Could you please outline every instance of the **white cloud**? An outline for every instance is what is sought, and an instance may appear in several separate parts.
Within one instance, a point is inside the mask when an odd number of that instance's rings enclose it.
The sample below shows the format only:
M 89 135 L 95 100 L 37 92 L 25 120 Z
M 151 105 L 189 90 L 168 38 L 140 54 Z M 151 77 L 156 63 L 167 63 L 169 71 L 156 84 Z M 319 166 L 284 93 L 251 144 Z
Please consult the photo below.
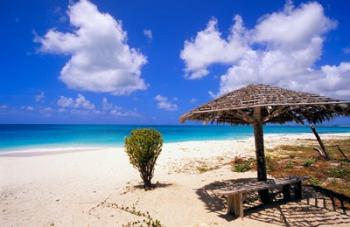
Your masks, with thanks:
M 51 107 L 47 107 L 39 109 L 39 113 L 40 113 L 46 117 L 51 117 L 54 112 L 54 109 Z
M 57 105 L 62 108 L 69 108 L 82 109 L 91 110 L 95 109 L 95 105 L 85 98 L 83 95 L 79 94 L 78 94 L 77 98 L 74 99 L 69 97 L 61 96 L 60 97 L 57 102 Z
M 35 110 L 36 109 L 32 106 L 22 106 L 22 108 L 20 108 L 26 111 L 31 112 Z
M 85 109 L 95 109 L 95 105 L 93 104 L 82 95 L 80 94 L 78 94 L 78 96 L 75 101 L 75 105 L 78 107 L 81 107 Z
M 90 101 L 86 99 L 82 94 L 78 94 L 76 98 L 61 96 L 60 97 L 57 102 L 57 106 L 59 107 L 58 112 L 62 113 L 63 112 L 72 114 L 76 115 L 95 116 L 107 117 L 109 116 L 114 118 L 117 117 L 138 117 L 141 115 L 135 110 L 127 110 L 108 101 L 107 97 L 102 98 L 101 105 L 96 105 Z
M 216 94 L 212 91 L 208 91 L 209 97 L 214 98 L 216 98 L 217 94 Z
M 119 117 L 129 117 L 127 116 L 137 117 L 141 115 L 135 111 L 126 110 L 121 107 L 120 107 L 109 102 L 107 98 L 104 97 L 102 100 L 101 108 L 101 112 L 112 116 Z
M 273 46 L 286 47 L 284 48 L 302 48 L 309 45 L 313 38 L 317 37 L 335 27 L 335 22 L 325 16 L 323 8 L 320 4 L 315 2 L 313 3 L 303 4 L 295 9 L 291 2 L 287 2 L 283 11 L 278 12 L 266 15 L 261 20 L 256 26 L 254 32 L 255 33 L 253 39 L 257 42 L 265 42 Z
M 216 26 L 208 25 L 207 29 L 199 32 L 194 40 L 185 42 L 184 48 L 181 53 L 181 57 L 185 61 L 187 73 L 191 73 L 190 78 L 199 78 L 208 74 L 208 67 L 216 63 L 227 64 L 229 69 L 220 77 L 220 86 L 218 94 L 220 95 L 251 83 L 262 83 L 275 85 L 298 90 L 310 91 L 332 96 L 350 96 L 350 90 L 346 86 L 350 81 L 350 72 L 349 63 L 343 62 L 335 66 L 324 65 L 320 67 L 316 66 L 317 61 L 321 58 L 323 45 L 326 33 L 335 27 L 336 23 L 324 15 L 323 7 L 318 3 L 301 4 L 299 7 L 295 7 L 288 1 L 285 8 L 281 11 L 265 15 L 259 20 L 253 29 L 244 28 L 241 21 L 236 18 L 233 27 L 238 26 L 238 33 L 232 29 L 228 38 L 222 38 Z M 228 45 L 234 34 L 237 38 L 237 49 L 223 48 L 222 46 Z M 219 53 L 223 56 L 233 56 L 236 52 L 235 58 L 219 58 Z M 200 45 L 203 34 L 207 37 L 216 37 L 208 38 Z M 226 44 L 220 46 L 218 43 Z M 212 19 L 209 23 L 214 23 Z M 215 45 L 210 45 L 211 41 Z M 206 72 L 202 74 L 197 72 Z
M 73 105 L 74 107 L 74 100 L 71 98 L 66 97 L 64 96 L 60 96 L 60 97 L 57 102 L 57 104 L 59 107 L 66 108 L 71 107 Z
M 143 31 L 144 35 L 149 39 L 152 40 L 153 38 L 153 34 L 151 30 L 150 29 L 146 29 L 144 30 Z
M 196 103 L 197 101 L 197 99 L 195 98 L 191 98 L 190 101 L 190 103 Z
M 108 101 L 108 99 L 104 97 L 102 100 L 102 110 L 109 110 L 113 109 L 114 105 Z
M 240 16 L 236 16 L 234 19 L 234 23 L 231 29 L 230 34 L 227 39 L 223 38 L 217 27 L 217 20 L 214 18 L 209 21 L 205 30 L 198 32 L 195 40 L 185 41 L 184 48 L 181 52 L 180 56 L 185 62 L 186 66 L 185 70 L 187 79 L 199 79 L 209 74 L 208 67 L 214 63 L 231 64 L 238 60 L 247 50 L 247 45 L 244 38 L 245 30 L 242 24 L 242 20 Z
M 167 97 L 161 96 L 162 95 L 158 95 L 154 97 L 157 102 L 157 106 L 160 110 L 161 109 L 168 111 L 176 111 L 178 108 L 177 104 L 173 103 L 170 102 Z
M 40 102 L 44 100 L 45 96 L 45 93 L 43 92 L 38 93 L 40 94 L 35 95 L 35 97 L 34 97 L 36 102 Z
M 138 90 L 144 90 L 148 87 L 141 77 L 141 68 L 147 61 L 145 56 L 137 50 L 130 47 L 127 43 L 127 33 L 123 30 L 121 22 L 115 19 L 109 14 L 100 12 L 95 5 L 87 0 L 82 0 L 69 6 L 68 14 L 70 22 L 73 28 L 73 32 L 60 32 L 54 29 L 50 29 L 43 37 L 36 37 L 35 41 L 41 44 L 40 51 L 48 53 L 63 54 L 72 56 L 62 69 L 60 73 L 60 79 L 69 87 L 73 89 L 97 92 L 105 92 L 117 95 L 122 95 L 129 94 Z
M 120 109 L 113 109 L 108 113 L 111 115 L 117 117 L 138 117 L 141 115 L 135 111 L 132 111 L 128 110 L 128 111 Z

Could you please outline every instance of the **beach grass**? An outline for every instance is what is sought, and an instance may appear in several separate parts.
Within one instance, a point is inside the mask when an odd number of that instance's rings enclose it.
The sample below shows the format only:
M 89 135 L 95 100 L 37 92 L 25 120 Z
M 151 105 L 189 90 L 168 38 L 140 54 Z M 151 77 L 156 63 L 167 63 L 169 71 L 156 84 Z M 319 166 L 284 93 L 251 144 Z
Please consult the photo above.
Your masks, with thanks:
M 337 144 L 348 158 L 350 155 L 350 139 L 338 139 L 324 140 L 325 143 L 331 158 L 329 161 L 323 159 L 313 148 L 317 145 L 314 140 L 305 140 L 300 141 L 299 145 L 282 145 L 278 146 L 273 149 L 266 149 L 266 162 L 268 173 L 272 176 L 278 178 L 294 175 L 301 176 L 307 176 L 310 178 L 305 182 L 308 184 L 318 186 L 350 197 L 350 161 L 346 160 L 344 156 L 338 151 Z M 237 165 L 232 165 L 236 168 Z

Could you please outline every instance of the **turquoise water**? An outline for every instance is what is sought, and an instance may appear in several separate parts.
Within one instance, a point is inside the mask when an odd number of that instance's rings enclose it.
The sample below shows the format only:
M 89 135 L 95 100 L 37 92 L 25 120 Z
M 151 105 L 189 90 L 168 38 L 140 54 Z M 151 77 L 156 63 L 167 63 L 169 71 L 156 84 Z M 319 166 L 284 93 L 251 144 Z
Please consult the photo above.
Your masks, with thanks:
M 45 147 L 84 146 L 122 146 L 125 138 L 132 129 L 145 127 L 150 128 L 154 128 L 158 130 L 163 134 L 165 142 L 174 142 L 200 140 L 235 139 L 246 138 L 252 136 L 252 128 L 248 126 L 210 126 L 188 125 L 156 125 L 152 126 L 134 125 L 44 125 L 0 125 L 0 151 L 38 147 Z M 265 134 L 286 133 L 296 134 L 299 133 L 310 133 L 310 128 L 303 126 L 274 126 L 270 125 L 264 127 Z M 346 133 L 350 132 L 350 127 L 334 127 L 317 127 L 319 133 Z

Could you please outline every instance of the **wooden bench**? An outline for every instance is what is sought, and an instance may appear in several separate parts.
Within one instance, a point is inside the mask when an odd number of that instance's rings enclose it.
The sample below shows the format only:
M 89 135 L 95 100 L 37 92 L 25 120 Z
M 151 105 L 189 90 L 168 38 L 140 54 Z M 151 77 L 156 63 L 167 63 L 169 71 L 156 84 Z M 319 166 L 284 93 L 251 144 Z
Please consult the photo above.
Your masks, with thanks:
M 227 196 L 228 213 L 232 214 L 236 217 L 241 217 L 242 219 L 244 215 L 243 204 L 243 198 L 244 194 L 246 194 L 263 190 L 269 190 L 282 188 L 283 198 L 285 201 L 289 201 L 291 197 L 290 195 L 291 187 L 292 185 L 294 189 L 295 200 L 298 200 L 302 198 L 302 187 L 301 189 L 302 181 L 306 178 L 302 177 L 288 177 L 280 179 L 269 179 L 266 181 L 257 181 L 257 180 L 249 182 L 243 183 L 233 184 L 224 188 L 215 190 L 214 193 L 221 195 Z

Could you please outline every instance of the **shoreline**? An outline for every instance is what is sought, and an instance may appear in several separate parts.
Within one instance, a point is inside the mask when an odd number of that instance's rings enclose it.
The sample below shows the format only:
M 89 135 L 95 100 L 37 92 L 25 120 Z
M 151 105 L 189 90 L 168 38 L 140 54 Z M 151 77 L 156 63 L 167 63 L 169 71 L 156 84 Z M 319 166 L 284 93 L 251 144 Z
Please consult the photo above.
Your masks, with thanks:
M 105 144 L 101 145 L 93 144 L 90 145 L 74 144 L 63 146 L 55 146 L 55 148 L 53 144 L 46 144 L 48 145 L 31 146 L 27 148 L 0 149 L 0 157 L 25 157 L 45 155 L 51 155 L 68 153 L 85 152 L 102 150 L 107 149 L 120 149 L 124 147 L 124 145 L 117 145 Z M 222 138 L 206 140 L 192 140 L 176 142 L 165 142 L 162 146 L 185 145 L 194 145 L 204 143 L 213 143 L 235 141 L 253 140 L 253 135 L 248 137 L 238 138 Z M 305 139 L 316 139 L 312 133 L 269 133 L 264 135 L 265 139 L 280 137 L 288 137 L 292 139 L 296 139 L 300 138 Z M 350 132 L 344 133 L 318 133 L 325 139 L 332 137 L 346 137 L 350 136 Z

